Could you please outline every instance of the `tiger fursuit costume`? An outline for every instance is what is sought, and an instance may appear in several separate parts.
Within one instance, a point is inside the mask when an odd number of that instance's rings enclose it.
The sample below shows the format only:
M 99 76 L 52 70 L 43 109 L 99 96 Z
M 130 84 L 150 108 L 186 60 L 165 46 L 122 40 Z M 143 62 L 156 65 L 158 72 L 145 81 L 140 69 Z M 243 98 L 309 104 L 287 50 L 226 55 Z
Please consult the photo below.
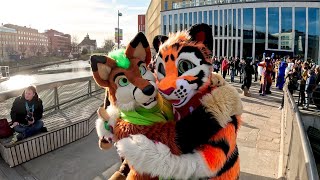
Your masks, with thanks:
M 239 128 L 242 111 L 242 105 L 241 100 L 236 90 L 228 84 L 220 87 L 213 87 L 211 79 L 212 73 L 212 67 L 209 49 L 212 49 L 212 32 L 210 27 L 205 24 L 199 24 L 194 26 L 187 32 L 181 32 L 170 35 L 168 40 L 160 46 L 159 52 L 155 64 L 155 70 L 157 77 L 157 86 L 159 91 L 163 97 L 171 102 L 174 108 L 176 123 L 165 123 L 170 125 L 159 131 L 165 136 L 167 136 L 166 141 L 175 141 L 182 154 L 176 156 L 164 142 L 155 142 L 142 135 L 133 135 L 128 138 L 124 138 L 116 143 L 119 154 L 124 157 L 132 167 L 140 173 L 145 173 L 165 178 L 184 179 L 193 179 L 234 180 L 239 178 L 240 168 L 240 164 L 236 142 L 237 132 Z M 167 132 L 175 132 L 174 136 Z

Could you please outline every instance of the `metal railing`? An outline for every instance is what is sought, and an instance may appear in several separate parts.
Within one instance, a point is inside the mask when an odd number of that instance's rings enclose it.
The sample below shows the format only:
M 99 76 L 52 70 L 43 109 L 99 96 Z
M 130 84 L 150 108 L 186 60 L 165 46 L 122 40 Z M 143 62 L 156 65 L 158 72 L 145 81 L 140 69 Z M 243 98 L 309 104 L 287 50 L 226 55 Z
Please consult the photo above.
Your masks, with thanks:
M 85 77 L 83 78 L 73 79 L 51 83 L 43 84 L 37 86 L 38 95 L 42 99 L 45 113 L 43 114 L 47 114 L 55 110 L 62 109 L 90 97 L 91 96 L 103 93 L 103 89 L 96 85 L 96 84 L 91 77 Z M 22 94 L 24 89 L 16 90 L 2 92 L 0 94 L 0 117 L 10 119 L 10 112 L 14 99 Z
M 10 77 L 9 70 L 9 66 L 0 66 L 0 71 L 1 75 L 0 73 L 0 78 L 9 78 Z
M 284 88 L 284 104 L 282 120 L 283 132 L 283 158 L 282 171 L 281 175 L 287 179 L 315 180 L 319 180 L 319 178 L 316 166 L 314 157 L 312 151 L 309 140 L 304 129 L 299 110 L 291 94 L 286 86 Z

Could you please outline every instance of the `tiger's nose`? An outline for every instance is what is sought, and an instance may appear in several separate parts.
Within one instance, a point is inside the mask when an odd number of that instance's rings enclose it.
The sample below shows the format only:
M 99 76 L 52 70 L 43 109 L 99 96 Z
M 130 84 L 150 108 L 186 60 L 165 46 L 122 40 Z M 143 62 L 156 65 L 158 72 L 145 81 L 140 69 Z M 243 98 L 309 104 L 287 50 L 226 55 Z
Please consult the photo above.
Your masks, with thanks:
M 160 91 L 165 94 L 169 96 L 171 94 L 173 94 L 171 93 L 175 90 L 172 86 L 171 88 L 169 88 L 165 90 L 158 89 L 160 90 L 158 91 Z
M 153 94 L 155 90 L 154 86 L 150 85 L 146 86 L 142 91 L 143 93 L 144 94 L 148 96 L 152 95 Z

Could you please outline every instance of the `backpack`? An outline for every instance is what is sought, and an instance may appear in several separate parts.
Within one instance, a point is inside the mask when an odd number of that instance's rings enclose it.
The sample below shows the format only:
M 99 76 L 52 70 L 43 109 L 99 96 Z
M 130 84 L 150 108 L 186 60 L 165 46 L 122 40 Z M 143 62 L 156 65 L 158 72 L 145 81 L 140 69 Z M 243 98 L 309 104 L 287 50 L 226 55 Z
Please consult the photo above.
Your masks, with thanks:
M 9 125 L 8 121 L 6 120 L 8 119 L 0 119 L 0 138 L 5 138 L 10 137 L 13 133 L 13 131 Z

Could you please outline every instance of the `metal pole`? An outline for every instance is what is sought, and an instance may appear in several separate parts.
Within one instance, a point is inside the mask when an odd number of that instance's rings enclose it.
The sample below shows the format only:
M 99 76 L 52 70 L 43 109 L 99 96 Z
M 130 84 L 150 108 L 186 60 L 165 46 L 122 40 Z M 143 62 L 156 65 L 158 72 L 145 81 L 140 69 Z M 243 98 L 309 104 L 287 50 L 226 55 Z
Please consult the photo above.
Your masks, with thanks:
M 117 37 L 118 45 L 118 50 L 120 46 L 119 43 L 119 9 L 118 12 L 118 33 Z

